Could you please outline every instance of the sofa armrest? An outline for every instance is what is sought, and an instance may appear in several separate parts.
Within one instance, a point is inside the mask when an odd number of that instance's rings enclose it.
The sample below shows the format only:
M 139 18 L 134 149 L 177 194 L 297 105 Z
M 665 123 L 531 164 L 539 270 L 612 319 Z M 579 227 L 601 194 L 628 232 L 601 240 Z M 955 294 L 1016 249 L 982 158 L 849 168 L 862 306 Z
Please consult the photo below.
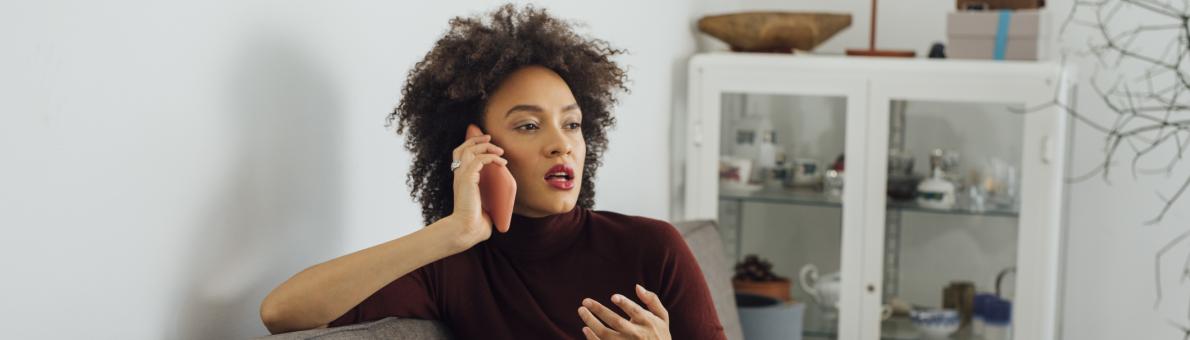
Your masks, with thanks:
M 415 319 L 405 319 L 390 317 L 384 319 L 371 322 L 332 328 L 307 330 L 261 337 L 260 340 L 305 340 L 309 339 L 328 340 L 354 340 L 377 339 L 412 340 L 446 340 L 451 339 L 449 332 L 442 324 L 436 321 Z

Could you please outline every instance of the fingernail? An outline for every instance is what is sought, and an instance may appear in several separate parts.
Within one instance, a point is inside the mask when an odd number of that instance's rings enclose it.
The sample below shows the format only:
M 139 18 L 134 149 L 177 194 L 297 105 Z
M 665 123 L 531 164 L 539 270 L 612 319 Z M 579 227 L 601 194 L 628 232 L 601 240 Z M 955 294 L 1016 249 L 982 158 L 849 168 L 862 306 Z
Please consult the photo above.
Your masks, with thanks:
M 646 291 L 640 284 L 636 284 L 636 289 L 640 292 L 642 293 Z
M 589 298 L 585 298 L 582 302 L 583 305 L 585 306 L 589 306 L 593 305 L 593 300 L 592 300 Z
M 618 294 L 614 294 L 612 297 L 612 300 L 617 303 L 623 301 L 621 300 L 625 298 L 622 295 Z

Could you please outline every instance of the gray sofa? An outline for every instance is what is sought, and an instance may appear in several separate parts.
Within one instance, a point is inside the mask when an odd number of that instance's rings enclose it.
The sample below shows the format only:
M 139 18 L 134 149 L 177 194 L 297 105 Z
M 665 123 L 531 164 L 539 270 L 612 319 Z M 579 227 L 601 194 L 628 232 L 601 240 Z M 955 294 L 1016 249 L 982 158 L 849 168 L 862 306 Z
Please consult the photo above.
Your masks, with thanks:
M 730 279 L 731 262 L 725 255 L 716 225 L 712 220 L 699 220 L 675 223 L 675 227 L 679 230 L 700 264 L 715 303 L 719 318 L 725 329 L 728 339 L 739 340 L 743 338 Z M 334 328 L 310 330 L 267 336 L 259 339 L 272 340 L 324 339 L 331 340 L 382 339 L 451 339 L 447 329 L 437 322 L 427 320 L 387 318 L 378 321 Z

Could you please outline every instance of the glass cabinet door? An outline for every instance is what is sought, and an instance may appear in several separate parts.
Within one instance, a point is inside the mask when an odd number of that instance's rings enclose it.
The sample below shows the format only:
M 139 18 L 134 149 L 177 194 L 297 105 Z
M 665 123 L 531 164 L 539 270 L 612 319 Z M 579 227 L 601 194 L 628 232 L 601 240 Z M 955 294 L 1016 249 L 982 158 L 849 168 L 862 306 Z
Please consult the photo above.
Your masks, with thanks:
M 847 98 L 843 96 L 775 94 L 728 92 L 721 95 L 720 161 L 718 181 L 719 222 L 726 253 L 737 262 L 735 286 L 737 293 L 746 293 L 752 290 L 764 294 L 767 286 L 777 285 L 786 302 L 798 302 L 795 313 L 802 313 L 802 332 L 808 338 L 833 338 L 838 330 L 842 232 L 845 206 L 842 199 L 846 166 Z M 744 305 L 740 315 L 747 326 L 750 310 Z M 738 303 L 747 304 L 749 299 L 741 298 Z M 774 333 L 791 330 L 768 329 Z
M 883 264 L 883 305 L 911 307 L 909 315 L 899 313 L 885 322 L 881 335 L 884 339 L 913 339 L 943 336 L 966 339 L 981 333 L 1006 333 L 1014 285 L 1018 240 L 1022 138 L 1024 128 L 1023 105 L 1007 103 L 969 103 L 917 100 L 894 100 L 889 103 L 889 138 L 887 163 L 884 259 Z M 987 315 L 1001 322 L 986 322 L 985 314 L 993 307 L 998 315 Z
M 712 219 L 718 222 L 727 258 L 739 265 L 732 283 L 744 336 L 802 334 L 804 339 L 858 339 L 860 335 L 863 223 L 866 157 L 862 155 L 868 144 L 866 135 L 867 83 L 863 75 L 841 73 L 823 65 L 847 66 L 827 58 L 794 58 L 761 54 L 714 54 L 696 56 L 691 62 L 689 110 L 685 123 L 683 204 L 679 215 L 684 219 Z M 753 299 L 743 293 L 775 296 L 776 304 L 759 306 L 774 299 Z
M 1055 294 L 1039 294 L 1056 281 L 1056 267 L 1046 267 L 1056 261 L 1056 212 L 1061 210 L 1059 191 L 1062 171 L 1053 146 L 1062 134 L 1061 114 L 1052 109 L 1037 109 L 1057 92 L 1040 76 L 1005 77 L 991 82 L 942 75 L 934 79 L 873 81 L 872 110 L 870 149 L 874 165 L 869 197 L 874 199 L 865 231 L 867 249 L 881 249 L 866 256 L 866 281 L 882 288 L 865 303 L 866 322 L 879 323 L 878 339 L 1039 339 L 1038 325 Z M 1018 322 L 1028 330 L 1029 336 L 1013 335 Z

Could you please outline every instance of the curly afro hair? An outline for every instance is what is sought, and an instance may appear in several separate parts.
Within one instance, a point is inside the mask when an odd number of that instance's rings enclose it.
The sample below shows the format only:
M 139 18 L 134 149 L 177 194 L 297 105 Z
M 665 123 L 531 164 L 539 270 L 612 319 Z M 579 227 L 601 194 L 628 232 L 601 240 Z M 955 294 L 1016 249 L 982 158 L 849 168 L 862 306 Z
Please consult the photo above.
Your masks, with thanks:
M 570 86 L 582 113 L 582 133 L 587 147 L 582 182 L 577 204 L 581 208 L 593 208 L 595 189 L 593 179 L 607 145 L 606 131 L 616 123 L 610 111 L 617 101 L 615 95 L 620 91 L 627 92 L 625 71 L 610 59 L 626 51 L 610 47 L 606 41 L 579 36 L 572 29 L 572 24 L 550 16 L 546 10 L 529 6 L 519 9 L 511 5 L 505 5 L 484 16 L 451 19 L 449 30 L 410 72 L 402 91 L 402 101 L 388 117 L 388 125 L 398 121 L 397 134 L 406 134 L 405 147 L 413 154 L 414 160 L 405 182 L 412 188 L 410 195 L 421 204 L 424 221 L 427 225 L 453 213 L 453 174 L 449 169 L 453 149 L 464 141 L 466 125 L 473 123 L 483 128 L 482 116 L 489 96 L 510 73 L 527 66 L 543 66 L 557 73 Z

